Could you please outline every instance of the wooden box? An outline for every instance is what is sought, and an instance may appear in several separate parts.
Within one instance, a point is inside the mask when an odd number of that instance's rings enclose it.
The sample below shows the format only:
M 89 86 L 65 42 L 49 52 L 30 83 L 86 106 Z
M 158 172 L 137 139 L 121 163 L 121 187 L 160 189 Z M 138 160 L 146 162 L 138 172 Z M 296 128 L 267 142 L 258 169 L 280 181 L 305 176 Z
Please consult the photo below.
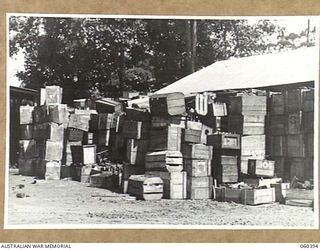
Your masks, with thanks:
M 109 151 L 110 155 L 110 159 L 112 162 L 119 163 L 125 160 L 126 156 L 126 148 L 127 146 L 125 140 L 122 135 L 122 134 L 115 133 L 111 128 L 110 132 Z
M 302 128 L 304 133 L 313 133 L 314 129 L 314 112 L 303 112 L 302 115 Z
M 314 110 L 314 89 L 310 89 L 308 90 L 303 92 L 303 97 L 302 110 L 305 112 L 313 112 Z
M 20 132 L 19 130 L 20 134 L 19 138 L 22 140 L 29 140 L 33 139 L 34 125 L 26 124 L 25 125 L 21 125 L 19 126 Z
M 18 162 L 19 173 L 20 175 L 29 176 L 34 176 L 35 172 L 35 159 L 28 159 L 19 157 Z
M 84 145 L 89 145 L 94 144 L 94 133 L 90 132 L 84 132 L 83 136 L 83 140 L 82 141 Z
M 154 152 L 146 154 L 145 161 L 145 167 L 147 171 L 158 171 L 179 172 L 183 170 L 183 160 L 181 152 L 177 151 L 161 151 L 157 152 Z
M 201 130 L 187 129 L 182 129 L 182 142 L 185 143 L 201 143 Z
M 242 189 L 235 189 L 223 187 L 216 187 L 214 193 L 215 193 L 215 197 L 213 197 L 215 200 L 223 202 L 229 202 L 242 203 Z
M 85 165 L 90 164 L 95 164 L 96 162 L 96 145 L 82 145 L 80 146 L 74 145 L 71 146 L 72 160 L 74 164 L 83 164 Z
M 234 183 L 238 181 L 238 160 L 237 156 L 216 155 L 214 155 L 212 167 L 212 171 L 213 173 L 214 179 L 217 179 L 218 184 L 225 183 Z
M 302 111 L 298 111 L 294 113 L 289 113 L 287 116 L 287 130 L 286 128 L 287 134 L 299 134 L 303 132 L 302 121 Z
M 109 130 L 107 129 L 115 128 L 116 125 L 114 119 L 113 114 L 105 113 L 99 113 L 98 115 L 98 119 L 97 130 Z
M 45 103 L 46 105 L 50 105 L 61 104 L 62 100 L 62 88 L 58 86 L 46 86 L 45 89 Z
M 271 184 L 271 187 L 275 189 L 275 201 L 281 203 L 285 203 L 286 193 L 289 188 L 290 190 L 290 183 L 274 183 L 276 184 Z
M 34 106 L 30 106 L 29 105 L 25 106 L 20 106 L 19 110 L 20 112 L 20 124 L 32 124 L 33 122 L 33 114 Z
M 184 114 L 186 112 L 184 95 L 181 93 L 170 93 L 168 94 L 163 94 L 151 95 L 149 98 L 150 106 L 150 110 L 152 115 L 161 116 L 172 116 Z
M 212 112 L 213 116 L 219 117 L 226 116 L 227 116 L 227 108 L 226 103 L 216 102 L 211 104 L 212 106 Z M 208 108 L 209 112 L 211 111 L 211 108 Z
M 254 135 L 250 136 L 248 135 L 246 136 L 242 136 L 241 139 L 241 155 L 246 156 L 252 156 L 264 158 L 265 157 L 266 149 L 266 136 L 264 135 Z
M 126 154 L 127 154 L 126 161 L 131 164 L 144 165 L 145 161 L 145 157 L 148 149 L 148 140 L 141 140 L 131 139 L 127 139 L 127 143 Z
M 151 126 L 154 128 L 159 128 L 172 127 L 185 128 L 185 117 L 181 116 L 169 116 L 165 117 L 161 116 L 152 116 L 151 119 Z
M 302 110 L 302 105 L 303 101 L 302 100 L 303 90 L 301 89 L 292 89 L 294 90 L 289 90 L 286 92 L 285 103 L 286 108 L 286 112 L 294 112 Z
M 201 131 L 202 129 L 202 124 L 203 123 L 194 121 L 186 120 L 185 123 L 185 129 L 195 130 L 197 131 Z
M 61 162 L 59 161 L 47 161 L 49 162 L 45 162 L 45 177 L 44 175 L 45 180 L 60 180 L 61 174 Z
M 212 148 L 223 149 L 240 149 L 240 135 L 236 134 L 220 133 L 222 134 L 215 134 L 207 135 L 207 145 L 210 145 L 214 147 Z
M 64 145 L 63 156 L 62 163 L 63 165 L 67 165 L 69 166 L 73 163 L 72 159 L 72 155 L 71 146 L 75 145 L 76 146 L 81 146 L 82 144 L 82 142 L 80 141 L 66 141 Z
M 47 140 L 47 141 L 42 142 L 38 142 L 39 144 L 40 153 L 40 157 L 46 160 L 47 161 L 61 161 L 63 156 L 63 144 L 62 140 L 61 142 Z
M 201 159 L 208 160 L 212 159 L 212 147 L 201 144 L 183 144 L 181 148 L 181 152 L 182 152 L 184 158 L 191 159 Z
M 35 140 L 19 140 L 19 157 L 21 158 L 30 159 L 34 158 L 39 157 L 39 151 L 37 143 Z
M 170 127 L 158 129 L 152 129 L 150 132 L 149 150 L 152 151 L 168 150 L 171 151 L 180 151 L 181 149 L 181 128 L 169 126 Z
M 82 141 L 84 136 L 84 131 L 82 130 L 77 129 L 73 128 L 68 128 L 67 131 L 67 140 L 72 141 Z
M 151 116 L 149 112 L 145 109 L 136 108 L 128 107 L 125 109 L 126 115 L 126 119 L 129 120 L 137 121 L 150 122 L 151 120 Z
M 122 177 L 121 175 L 122 180 L 128 180 L 131 175 L 143 175 L 145 172 L 145 167 L 142 165 L 136 165 L 125 163 L 123 164 L 122 173 Z
M 312 207 L 314 202 L 314 190 L 310 190 L 293 188 L 294 189 L 287 189 L 286 193 L 285 204 L 288 205 L 298 206 L 305 207 Z
M 67 105 L 65 104 L 60 104 L 56 105 L 50 106 L 48 108 L 48 121 L 60 124 L 64 124 L 68 123 L 69 117 L 69 113 L 67 109 Z
M 72 180 L 77 181 L 84 183 L 89 183 L 90 181 L 90 175 L 92 171 L 92 165 L 84 165 L 80 166 L 72 166 L 71 169 L 72 176 Z
M 263 189 L 243 189 L 242 192 L 242 203 L 246 205 L 256 205 L 270 203 L 274 203 L 275 201 L 275 189 L 273 188 L 265 188 Z
M 148 200 L 159 200 L 162 198 L 163 194 L 163 182 L 161 178 L 159 177 L 149 177 L 142 175 L 133 175 L 129 177 L 128 188 L 128 192 L 129 194 L 134 196 L 139 199 Z
M 287 134 L 287 119 L 285 115 L 269 115 L 268 117 L 267 115 L 267 120 L 268 120 L 266 124 L 266 132 L 271 135 L 283 135 Z
M 234 97 L 230 97 L 230 113 L 232 114 L 253 115 L 266 115 L 267 105 L 266 96 L 238 96 Z
M 187 198 L 190 199 L 210 199 L 212 194 L 212 192 L 213 182 L 212 177 L 187 177 Z
M 267 136 L 267 140 L 266 145 L 267 154 L 271 156 L 286 156 L 287 154 L 287 149 L 286 136 Z
M 305 157 L 306 153 L 305 152 L 304 135 L 302 134 L 297 134 L 293 135 L 288 135 L 287 138 L 287 155 L 290 157 Z
M 285 112 L 285 96 L 282 94 L 273 94 L 269 99 L 269 110 L 271 115 L 283 115 Z
M 113 188 L 118 186 L 118 176 L 113 175 L 110 173 L 102 173 L 98 174 L 90 175 L 90 185 L 91 187 L 104 188 L 108 189 Z
M 257 156 L 250 155 L 252 156 L 248 155 L 241 155 L 240 158 L 240 172 L 247 175 L 248 173 L 248 160 L 251 159 L 256 159 L 260 160 L 265 159 L 265 155 L 255 155 Z
M 48 121 L 48 107 L 43 105 L 44 106 L 35 106 L 33 112 L 33 122 L 36 123 L 43 123 Z
M 265 133 L 265 116 L 263 115 L 230 115 L 228 125 L 229 123 L 229 131 L 232 132 L 244 135 L 260 135 Z
M 123 130 L 123 135 L 125 138 L 138 139 L 148 139 L 149 137 L 149 124 L 145 122 L 137 121 L 132 121 L 126 120 L 124 121 Z
M 60 141 L 60 142 L 64 140 L 64 129 L 63 125 L 60 125 L 56 123 L 43 123 L 41 124 L 35 124 L 34 127 L 34 139 L 39 140 L 43 140 Z
M 89 124 L 90 116 L 86 115 L 82 115 L 72 114 L 71 113 L 68 125 L 68 127 L 74 128 L 88 132 L 89 130 Z
M 248 162 L 248 174 L 253 176 L 260 177 L 274 177 L 275 163 L 274 161 L 266 160 L 249 159 Z
M 108 113 L 121 112 L 122 110 L 122 105 L 121 103 L 110 98 L 101 98 L 101 99 L 96 101 L 95 103 L 96 105 L 96 109 L 98 113 Z
M 188 176 L 197 177 L 210 176 L 211 174 L 211 162 L 210 160 L 200 159 L 189 159 L 185 158 L 183 161 L 184 166 L 184 170 L 186 171 Z
M 110 137 L 110 130 L 99 130 L 98 132 L 94 134 L 94 141 L 96 145 L 101 146 L 107 146 L 109 145 Z

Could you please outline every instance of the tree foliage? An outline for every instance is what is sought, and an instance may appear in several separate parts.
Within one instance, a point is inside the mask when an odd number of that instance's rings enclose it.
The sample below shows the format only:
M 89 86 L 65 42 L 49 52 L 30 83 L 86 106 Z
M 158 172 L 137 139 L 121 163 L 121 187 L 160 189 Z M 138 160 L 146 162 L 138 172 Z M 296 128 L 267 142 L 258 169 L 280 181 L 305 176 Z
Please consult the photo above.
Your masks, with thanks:
M 111 92 L 122 90 L 155 90 L 167 85 L 191 73 L 192 67 L 197 70 L 220 60 L 294 48 L 312 44 L 312 39 L 305 43 L 301 42 L 307 33 L 285 35 L 284 29 L 267 20 L 261 20 L 251 24 L 245 20 L 198 20 L 191 25 L 190 20 L 174 19 L 120 19 L 98 18 L 68 18 L 21 16 L 12 16 L 9 23 L 10 47 L 10 57 L 21 50 L 25 53 L 25 70 L 18 73 L 18 77 L 23 81 L 24 86 L 35 89 L 48 85 L 61 85 L 64 89 L 65 101 L 90 96 L 104 96 Z

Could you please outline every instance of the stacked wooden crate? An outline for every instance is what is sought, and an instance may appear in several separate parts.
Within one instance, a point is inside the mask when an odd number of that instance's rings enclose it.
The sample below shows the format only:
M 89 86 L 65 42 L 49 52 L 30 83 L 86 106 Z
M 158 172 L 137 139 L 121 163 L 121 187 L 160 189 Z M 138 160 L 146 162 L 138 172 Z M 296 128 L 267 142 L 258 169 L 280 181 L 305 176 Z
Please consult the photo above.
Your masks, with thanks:
M 163 186 L 164 198 L 173 199 L 184 199 L 187 197 L 186 192 L 186 172 L 183 171 L 183 160 L 181 152 L 181 145 L 182 129 L 185 128 L 184 116 L 186 111 L 184 95 L 180 93 L 173 93 L 165 95 L 156 95 L 150 96 L 151 125 L 150 136 L 150 142 L 148 148 L 149 153 L 146 156 L 146 161 L 145 165 L 146 171 L 146 175 L 160 177 L 163 181 Z
M 240 169 L 242 174 L 248 174 L 248 159 L 256 159 L 260 160 L 265 159 L 266 153 L 265 119 L 267 108 L 267 100 L 266 96 L 243 95 L 241 96 L 236 96 L 230 97 L 230 105 L 229 126 L 229 131 L 241 134 L 241 165 Z
M 68 122 L 68 115 L 67 105 L 61 104 L 62 94 L 62 89 L 58 86 L 47 86 L 45 89 L 45 104 L 34 108 L 33 116 L 34 124 L 34 138 L 40 152 L 39 153 L 36 165 L 35 175 L 40 178 L 51 179 L 60 179 L 61 175 L 61 163 L 63 155 L 64 130 Z

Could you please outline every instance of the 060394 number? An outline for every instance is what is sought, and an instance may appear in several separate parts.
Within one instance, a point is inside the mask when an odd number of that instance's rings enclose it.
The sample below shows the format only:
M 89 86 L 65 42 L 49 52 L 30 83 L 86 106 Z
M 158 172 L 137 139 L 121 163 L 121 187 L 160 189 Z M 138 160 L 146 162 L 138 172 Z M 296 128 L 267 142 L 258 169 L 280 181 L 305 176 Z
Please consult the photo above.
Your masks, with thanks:
M 300 248 L 307 249 L 318 249 L 318 244 L 314 243 L 309 244 L 305 243 L 304 244 L 300 244 Z

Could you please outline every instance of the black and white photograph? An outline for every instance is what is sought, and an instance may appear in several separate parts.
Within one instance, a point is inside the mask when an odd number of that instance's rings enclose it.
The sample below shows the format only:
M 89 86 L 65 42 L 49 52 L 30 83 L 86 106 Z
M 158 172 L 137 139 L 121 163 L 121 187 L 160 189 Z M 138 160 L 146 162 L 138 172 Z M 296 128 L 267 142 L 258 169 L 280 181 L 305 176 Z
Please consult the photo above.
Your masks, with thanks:
M 318 180 L 319 33 L 320 18 L 313 16 L 275 16 L 235 17 L 162 16 L 34 14 L 7 14 L 7 91 L 5 205 L 4 225 L 6 229 L 121 228 L 204 229 L 319 229 Z

